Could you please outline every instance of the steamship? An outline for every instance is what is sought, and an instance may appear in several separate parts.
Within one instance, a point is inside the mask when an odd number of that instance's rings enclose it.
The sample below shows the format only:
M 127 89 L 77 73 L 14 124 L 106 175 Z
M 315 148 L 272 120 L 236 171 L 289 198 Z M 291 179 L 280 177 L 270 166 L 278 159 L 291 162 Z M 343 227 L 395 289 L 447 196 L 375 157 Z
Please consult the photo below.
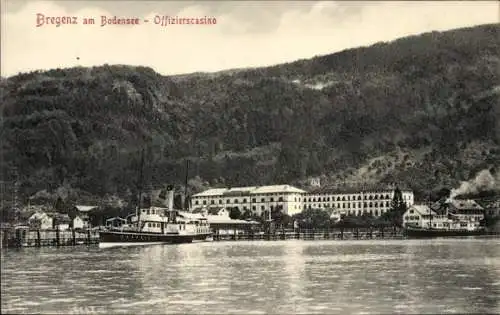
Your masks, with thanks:
M 485 229 L 471 224 L 467 222 L 452 223 L 448 222 L 443 222 L 443 225 L 440 227 L 436 227 L 430 226 L 424 227 L 412 226 L 410 225 L 405 227 L 405 233 L 407 237 L 422 238 L 449 237 L 474 236 L 479 236 L 485 234 Z
M 484 218 L 481 206 L 472 200 L 449 200 L 443 203 L 437 202 L 434 206 L 435 212 L 429 207 L 428 219 L 422 220 L 420 225 L 410 225 L 405 226 L 405 232 L 406 236 L 416 238 L 454 237 L 471 236 L 478 236 L 486 234 L 486 228 L 479 222 Z
M 166 190 L 162 190 L 165 207 L 156 207 L 150 206 L 146 208 L 141 207 L 142 201 L 142 190 L 144 182 L 145 154 L 144 147 L 141 154 L 141 162 L 139 182 L 138 203 L 135 213 L 128 216 L 127 224 L 124 224 L 119 227 L 111 227 L 99 232 L 99 247 L 103 248 L 114 246 L 160 244 L 191 243 L 196 240 L 206 240 L 212 233 L 207 219 L 202 215 L 174 209 L 174 189 L 172 185 L 169 185 Z M 189 161 L 186 161 L 186 190 L 183 197 L 187 197 L 187 185 Z
M 154 207 L 142 208 L 138 207 L 135 214 L 129 215 L 130 223 L 122 225 L 121 227 L 113 227 L 107 228 L 99 233 L 99 247 L 103 248 L 116 246 L 137 245 L 167 244 L 184 243 L 190 243 L 196 240 L 206 240 L 211 234 L 211 230 L 206 218 L 201 214 L 196 214 L 185 211 L 175 210 L 173 206 L 174 192 L 172 186 L 167 190 L 166 207 Z

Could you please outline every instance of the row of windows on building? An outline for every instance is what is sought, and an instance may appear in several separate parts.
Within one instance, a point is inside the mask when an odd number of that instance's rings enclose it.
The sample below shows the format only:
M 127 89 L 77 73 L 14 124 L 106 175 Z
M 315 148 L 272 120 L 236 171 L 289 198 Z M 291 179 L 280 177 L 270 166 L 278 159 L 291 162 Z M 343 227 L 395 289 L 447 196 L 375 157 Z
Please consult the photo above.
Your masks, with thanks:
M 318 197 L 310 197 L 308 198 L 304 197 L 302 201 L 306 203 L 311 202 L 317 202 L 352 201 L 359 200 L 357 201 L 366 200 L 390 200 L 391 198 L 389 194 L 384 195 L 382 194 L 379 195 L 377 194 L 375 195 L 364 195 L 362 199 L 361 195 L 356 196 Z M 267 202 L 265 198 L 260 198 L 260 203 L 269 202 L 283 202 L 284 198 L 281 196 L 276 199 L 271 196 Z M 301 202 L 302 200 L 300 197 L 295 197 L 294 200 L 296 202 Z M 250 202 L 255 203 L 259 202 L 257 198 L 252 198 Z M 240 199 L 234 199 L 232 203 L 236 204 L 240 202 Z M 199 200 L 194 199 L 195 206 L 200 204 Z M 403 199 L 408 200 L 411 198 L 404 194 Z M 226 199 L 226 204 L 230 204 L 232 199 Z M 241 202 L 242 203 L 247 203 L 247 199 L 245 197 Z M 203 206 L 207 204 L 207 200 L 203 200 L 202 202 Z M 223 204 L 223 199 L 219 199 L 218 202 L 219 204 Z M 215 200 L 210 200 L 210 204 L 216 204 Z
M 277 200 L 277 202 L 284 202 L 284 201 L 283 197 L 279 197 Z M 233 203 L 236 204 L 240 203 L 239 202 L 239 199 L 234 199 Z M 257 203 L 257 199 L 256 198 L 252 198 L 252 203 Z M 228 199 L 226 200 L 226 204 L 230 204 L 232 200 Z M 207 200 L 203 200 L 201 204 L 205 205 L 207 204 Z M 274 198 L 270 197 L 269 202 L 275 202 Z M 260 201 L 262 203 L 266 202 L 265 198 L 261 198 Z M 194 203 L 195 205 L 199 205 L 199 200 L 195 200 Z M 222 204 L 224 200 L 220 199 L 218 201 L 219 204 Z M 243 199 L 242 202 L 243 204 L 247 203 L 247 199 Z M 210 200 L 210 204 L 215 204 L 215 200 Z
M 338 209 L 359 208 L 371 208 L 386 207 L 390 207 L 390 202 L 388 201 L 385 202 L 383 201 L 379 202 L 362 202 L 364 203 L 358 202 L 346 203 L 328 204 L 330 203 L 322 204 L 315 204 L 306 206 L 306 207 L 311 208 L 322 207 L 326 208 L 330 208 L 330 206 L 334 207 Z
M 366 200 L 380 200 L 391 199 L 390 195 L 389 194 L 383 195 L 384 194 L 379 195 L 378 194 L 374 195 L 364 195 L 363 198 L 359 194 L 356 198 L 356 196 L 345 196 L 339 197 L 341 196 L 333 197 L 314 197 L 304 198 L 304 202 L 308 202 L 335 201 L 345 201 Z
M 375 215 L 379 215 L 379 213 L 382 214 L 384 209 L 380 209 L 380 213 L 378 209 L 367 209 L 361 210 L 363 208 L 359 207 L 360 210 L 352 210 L 346 211 L 350 215 L 356 215 L 356 212 L 359 216 L 363 213 L 369 213 Z M 384 207 L 383 203 L 382 202 L 379 204 L 376 203 L 374 204 L 369 203 L 367 207 L 366 205 L 364 208 L 370 208 Z M 262 205 L 258 208 L 262 211 L 265 211 L 269 209 L 264 206 L 265 205 Z M 342 209 L 348 209 L 350 208 L 349 203 L 343 205 Z M 258 206 L 252 206 L 251 209 L 252 211 L 257 211 Z M 243 206 L 242 209 L 244 211 L 249 210 L 250 208 L 246 206 Z M 313 207 L 310 205 L 308 206 L 304 206 L 304 209 L 307 208 L 311 209 Z M 323 208 L 329 208 L 329 204 L 325 204 Z M 301 207 L 297 205 L 296 205 L 292 208 L 298 209 Z M 271 206 L 268 208 L 272 210 L 276 207 L 272 206 Z M 352 208 L 356 209 L 356 205 L 354 203 Z M 386 205 L 387 209 L 389 207 L 389 203 L 387 203 Z M 321 208 L 321 205 L 318 206 Z
M 362 207 L 383 207 L 385 202 L 385 207 L 389 207 L 390 203 L 389 201 L 381 201 L 379 202 L 364 202 Z M 337 208 L 350 208 L 352 203 L 337 203 Z M 276 202 L 285 202 L 281 196 Z M 195 200 L 194 202 L 195 206 L 200 204 L 199 200 Z M 215 205 L 215 200 L 210 200 L 210 205 Z M 223 200 L 219 198 L 218 203 L 223 205 Z M 232 200 L 227 199 L 225 204 L 230 204 Z M 234 199 L 233 203 L 238 204 L 240 200 Z M 203 205 L 207 205 L 207 200 L 203 200 L 202 203 Z M 256 198 L 252 199 L 252 203 L 257 203 Z M 243 199 L 242 202 L 243 204 L 247 203 L 247 199 Z M 356 208 L 356 203 L 353 201 L 352 206 L 354 208 Z M 269 202 L 275 202 L 274 198 L 270 198 Z M 264 203 L 266 202 L 263 197 L 260 202 Z M 330 207 L 330 203 L 323 205 L 326 207 Z M 323 200 L 327 202 L 331 199 L 327 198 Z M 361 202 L 358 202 L 358 207 L 361 207 Z M 312 202 L 317 202 L 314 198 Z M 335 203 L 331 205 L 335 207 Z M 318 202 L 322 202 L 319 199 Z M 300 197 L 299 200 L 300 203 Z
M 261 205 L 260 208 L 260 210 L 264 211 L 267 210 L 265 206 L 263 205 Z M 254 211 L 258 210 L 257 209 L 257 207 L 255 206 L 253 206 L 250 208 Z M 245 206 L 243 207 L 243 211 L 249 210 L 249 208 Z M 270 206 L 270 209 L 273 210 L 274 208 L 274 206 Z
M 477 215 L 458 215 L 460 216 L 455 216 L 460 220 L 477 221 L 481 221 L 484 217 L 485 216 Z
M 380 211 L 379 209 L 373 210 L 369 210 L 363 209 L 365 210 L 350 210 L 346 211 L 346 214 L 349 215 L 355 215 L 360 216 L 364 214 L 369 214 L 374 216 L 378 216 L 383 214 L 386 211 L 382 209 Z
M 420 218 L 420 216 L 405 216 L 405 220 L 419 220 Z

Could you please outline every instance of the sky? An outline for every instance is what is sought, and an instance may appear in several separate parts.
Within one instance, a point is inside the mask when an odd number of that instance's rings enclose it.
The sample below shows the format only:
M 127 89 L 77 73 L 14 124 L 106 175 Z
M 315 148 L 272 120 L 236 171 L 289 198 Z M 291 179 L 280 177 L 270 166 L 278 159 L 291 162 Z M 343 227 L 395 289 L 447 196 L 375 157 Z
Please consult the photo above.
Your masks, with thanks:
M 380 1 L 359 2 L 355 1 L 258 1 L 181 1 L 65 1 L 1 0 L 1 77 L 35 70 L 108 64 L 123 64 L 148 66 L 165 75 L 199 72 L 210 72 L 228 69 L 267 66 L 336 52 L 350 48 L 368 45 L 383 41 L 390 41 L 401 37 L 433 31 L 441 31 L 483 24 L 499 23 L 499 4 L 494 1 L 425 2 L 395 1 L 384 2 Z M 163 26 L 154 23 L 156 17 L 166 16 L 182 18 L 216 18 L 216 25 L 171 25 Z M 76 17 L 79 24 L 54 26 L 46 24 L 37 27 L 37 13 L 47 17 Z M 101 16 L 140 19 L 140 25 L 101 25 Z M 96 25 L 83 25 L 84 17 L 95 17 Z

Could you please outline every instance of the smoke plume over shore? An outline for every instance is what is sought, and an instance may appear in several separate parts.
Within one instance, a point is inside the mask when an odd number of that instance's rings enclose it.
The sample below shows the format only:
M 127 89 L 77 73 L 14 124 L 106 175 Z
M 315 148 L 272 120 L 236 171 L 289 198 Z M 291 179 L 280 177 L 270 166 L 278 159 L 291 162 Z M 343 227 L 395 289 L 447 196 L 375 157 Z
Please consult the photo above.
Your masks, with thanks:
M 483 170 L 478 172 L 474 179 L 468 180 L 470 181 L 465 181 L 460 184 L 459 188 L 455 188 L 451 190 L 450 199 L 452 199 L 459 195 L 470 194 L 476 194 L 485 191 L 500 191 L 500 175 L 498 172 L 495 177 L 489 170 Z

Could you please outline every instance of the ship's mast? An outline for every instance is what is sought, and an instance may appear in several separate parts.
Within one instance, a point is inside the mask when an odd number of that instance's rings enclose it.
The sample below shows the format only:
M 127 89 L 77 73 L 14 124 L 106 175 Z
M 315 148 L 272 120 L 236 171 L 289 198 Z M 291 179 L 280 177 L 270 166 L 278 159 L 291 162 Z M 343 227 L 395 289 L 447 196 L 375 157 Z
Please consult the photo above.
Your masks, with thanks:
M 429 192 L 428 200 L 429 210 L 430 219 L 429 222 L 429 228 L 432 228 L 432 215 L 431 200 L 431 193 Z
M 140 171 L 138 187 L 138 197 L 136 210 L 137 224 L 137 229 L 140 230 L 140 218 L 142 203 L 142 199 L 143 183 L 144 177 L 143 179 L 144 173 L 143 171 L 144 167 L 144 147 L 141 152 L 141 158 Z
M 186 160 L 186 168 L 185 181 L 184 198 L 184 204 L 182 205 L 183 210 L 187 211 L 189 210 L 188 207 L 187 202 L 188 204 L 187 195 L 188 184 L 189 166 L 189 160 Z
M 14 180 L 13 199 L 12 197 L 13 203 L 13 208 L 16 209 L 16 212 L 19 208 L 18 204 L 19 194 L 19 176 L 18 172 L 17 167 L 14 167 L 13 169 L 15 178 Z

